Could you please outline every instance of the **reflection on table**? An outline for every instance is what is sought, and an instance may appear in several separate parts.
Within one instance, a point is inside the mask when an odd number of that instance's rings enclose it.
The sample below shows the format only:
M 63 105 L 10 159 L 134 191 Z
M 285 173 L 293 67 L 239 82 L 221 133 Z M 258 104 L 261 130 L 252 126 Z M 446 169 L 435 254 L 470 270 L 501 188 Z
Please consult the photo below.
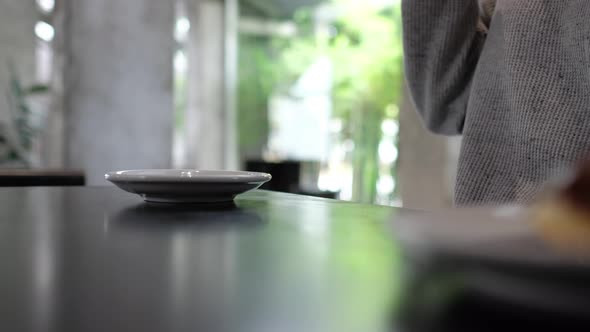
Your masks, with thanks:
M 421 332 L 522 330 L 553 331 L 557 327 L 572 331 L 588 331 L 588 316 L 581 314 L 589 308 L 587 290 L 578 291 L 579 310 L 552 311 L 540 309 L 538 303 L 508 301 L 481 288 L 474 281 L 481 281 L 505 292 L 521 292 L 527 283 L 514 287 L 492 271 L 472 266 L 466 269 L 436 260 L 418 259 L 412 249 L 398 241 L 396 222 L 424 213 L 387 207 L 365 205 L 287 194 L 257 191 L 239 197 L 234 204 L 206 206 L 174 206 L 145 204 L 137 197 L 113 188 L 8 188 L 0 189 L 0 300 L 0 331 L 148 331 L 396 331 Z M 547 288 L 538 297 L 558 303 L 562 295 Z M 542 279 L 532 276 L 530 285 Z
M 4 212 L 0 226 L 0 270 L 11 272 L 0 274 L 0 309 L 2 330 L 25 331 L 312 331 L 375 331 L 384 329 L 388 322 L 390 304 L 397 287 L 398 253 L 387 232 L 386 222 L 397 210 L 384 207 L 359 205 L 323 199 L 260 191 L 241 196 L 233 206 L 171 208 L 145 204 L 137 197 L 112 188 L 25 188 L 0 190 L 0 203 Z

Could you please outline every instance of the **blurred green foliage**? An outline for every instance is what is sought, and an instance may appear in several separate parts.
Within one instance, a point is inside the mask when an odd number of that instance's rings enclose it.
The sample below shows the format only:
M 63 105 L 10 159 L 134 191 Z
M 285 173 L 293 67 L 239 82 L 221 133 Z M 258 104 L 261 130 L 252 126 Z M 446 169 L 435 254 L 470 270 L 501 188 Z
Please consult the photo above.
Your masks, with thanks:
M 277 73 L 279 66 L 276 61 L 276 57 L 271 46 L 271 41 L 268 37 L 241 35 L 239 41 L 240 49 L 239 53 L 238 94 L 238 138 L 240 154 L 242 159 L 246 156 L 259 157 L 266 143 L 269 130 L 268 117 L 268 101 L 275 87 L 281 81 Z
M 42 84 L 35 84 L 28 86 L 23 86 L 18 76 L 15 66 L 9 61 L 9 71 L 10 75 L 9 79 L 8 90 L 6 94 L 8 107 L 8 114 L 4 118 L 6 122 L 0 124 L 0 164 L 18 165 L 27 167 L 31 167 L 31 151 L 33 147 L 33 142 L 39 135 L 42 129 L 41 127 L 43 120 L 34 118 L 42 115 L 37 114 L 31 109 L 28 98 L 37 95 L 48 93 L 50 89 L 48 85 Z
M 400 98 L 403 78 L 401 27 L 401 12 L 399 1 L 387 6 L 375 6 L 363 1 L 347 0 L 331 0 L 333 18 L 328 21 L 317 19 L 318 8 L 302 8 L 294 14 L 292 19 L 298 29 L 296 37 L 266 37 L 242 35 L 240 39 L 239 85 L 238 94 L 239 145 L 243 156 L 262 151 L 268 134 L 267 108 L 269 96 L 275 91 L 293 84 L 306 69 L 320 57 L 329 57 L 333 66 L 333 117 L 340 118 L 344 125 L 341 139 L 352 139 L 355 144 L 353 160 L 354 176 L 353 199 L 365 202 L 374 202 L 376 197 L 376 184 L 379 171 L 378 144 L 382 137 L 380 127 L 384 118 L 397 118 L 397 113 L 387 112 L 388 106 L 397 104 Z

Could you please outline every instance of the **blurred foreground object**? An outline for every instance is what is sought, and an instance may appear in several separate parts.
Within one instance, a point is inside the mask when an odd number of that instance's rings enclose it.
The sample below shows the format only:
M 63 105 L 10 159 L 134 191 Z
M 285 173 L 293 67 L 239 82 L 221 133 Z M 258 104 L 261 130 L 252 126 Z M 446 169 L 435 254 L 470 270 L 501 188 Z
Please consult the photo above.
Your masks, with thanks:
M 590 253 L 590 161 L 585 161 L 579 165 L 577 169 L 572 171 L 566 181 L 560 185 L 559 189 L 551 192 L 537 203 L 533 210 L 533 221 L 539 229 L 540 233 L 544 238 L 558 249 L 581 254 L 586 253 Z
M 395 321 L 410 331 L 476 331 L 520 330 L 549 331 L 557 330 L 584 331 L 590 330 L 590 290 L 587 285 L 590 278 L 590 163 L 583 163 L 557 186 L 548 190 L 547 195 L 531 206 L 502 206 L 438 211 L 434 213 L 414 212 L 394 220 L 394 235 L 403 245 L 408 268 L 407 283 L 405 287 L 404 305 Z

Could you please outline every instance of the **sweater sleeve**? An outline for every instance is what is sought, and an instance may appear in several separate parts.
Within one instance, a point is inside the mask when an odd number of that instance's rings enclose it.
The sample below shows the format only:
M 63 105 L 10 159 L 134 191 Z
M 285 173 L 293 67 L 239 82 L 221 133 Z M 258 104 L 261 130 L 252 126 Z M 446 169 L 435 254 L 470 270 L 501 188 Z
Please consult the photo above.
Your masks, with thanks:
M 477 0 L 403 0 L 402 5 L 406 77 L 413 101 L 427 128 L 436 133 L 450 135 L 461 134 L 467 106 L 472 79 L 485 37 L 478 31 L 479 13 Z

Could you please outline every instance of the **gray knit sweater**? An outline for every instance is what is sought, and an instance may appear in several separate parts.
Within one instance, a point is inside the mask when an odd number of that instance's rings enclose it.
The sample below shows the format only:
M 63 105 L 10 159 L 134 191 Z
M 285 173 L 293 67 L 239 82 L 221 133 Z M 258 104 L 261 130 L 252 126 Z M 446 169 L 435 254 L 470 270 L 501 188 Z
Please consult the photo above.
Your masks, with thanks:
M 406 74 L 415 105 L 428 128 L 435 132 L 450 135 L 462 134 L 463 138 L 456 186 L 455 201 L 457 205 L 491 204 L 513 202 L 525 203 L 534 199 L 544 183 L 562 170 L 590 152 L 590 0 L 498 0 L 487 36 L 477 31 L 478 19 L 478 0 L 403 0 L 402 7 L 403 12 Z

